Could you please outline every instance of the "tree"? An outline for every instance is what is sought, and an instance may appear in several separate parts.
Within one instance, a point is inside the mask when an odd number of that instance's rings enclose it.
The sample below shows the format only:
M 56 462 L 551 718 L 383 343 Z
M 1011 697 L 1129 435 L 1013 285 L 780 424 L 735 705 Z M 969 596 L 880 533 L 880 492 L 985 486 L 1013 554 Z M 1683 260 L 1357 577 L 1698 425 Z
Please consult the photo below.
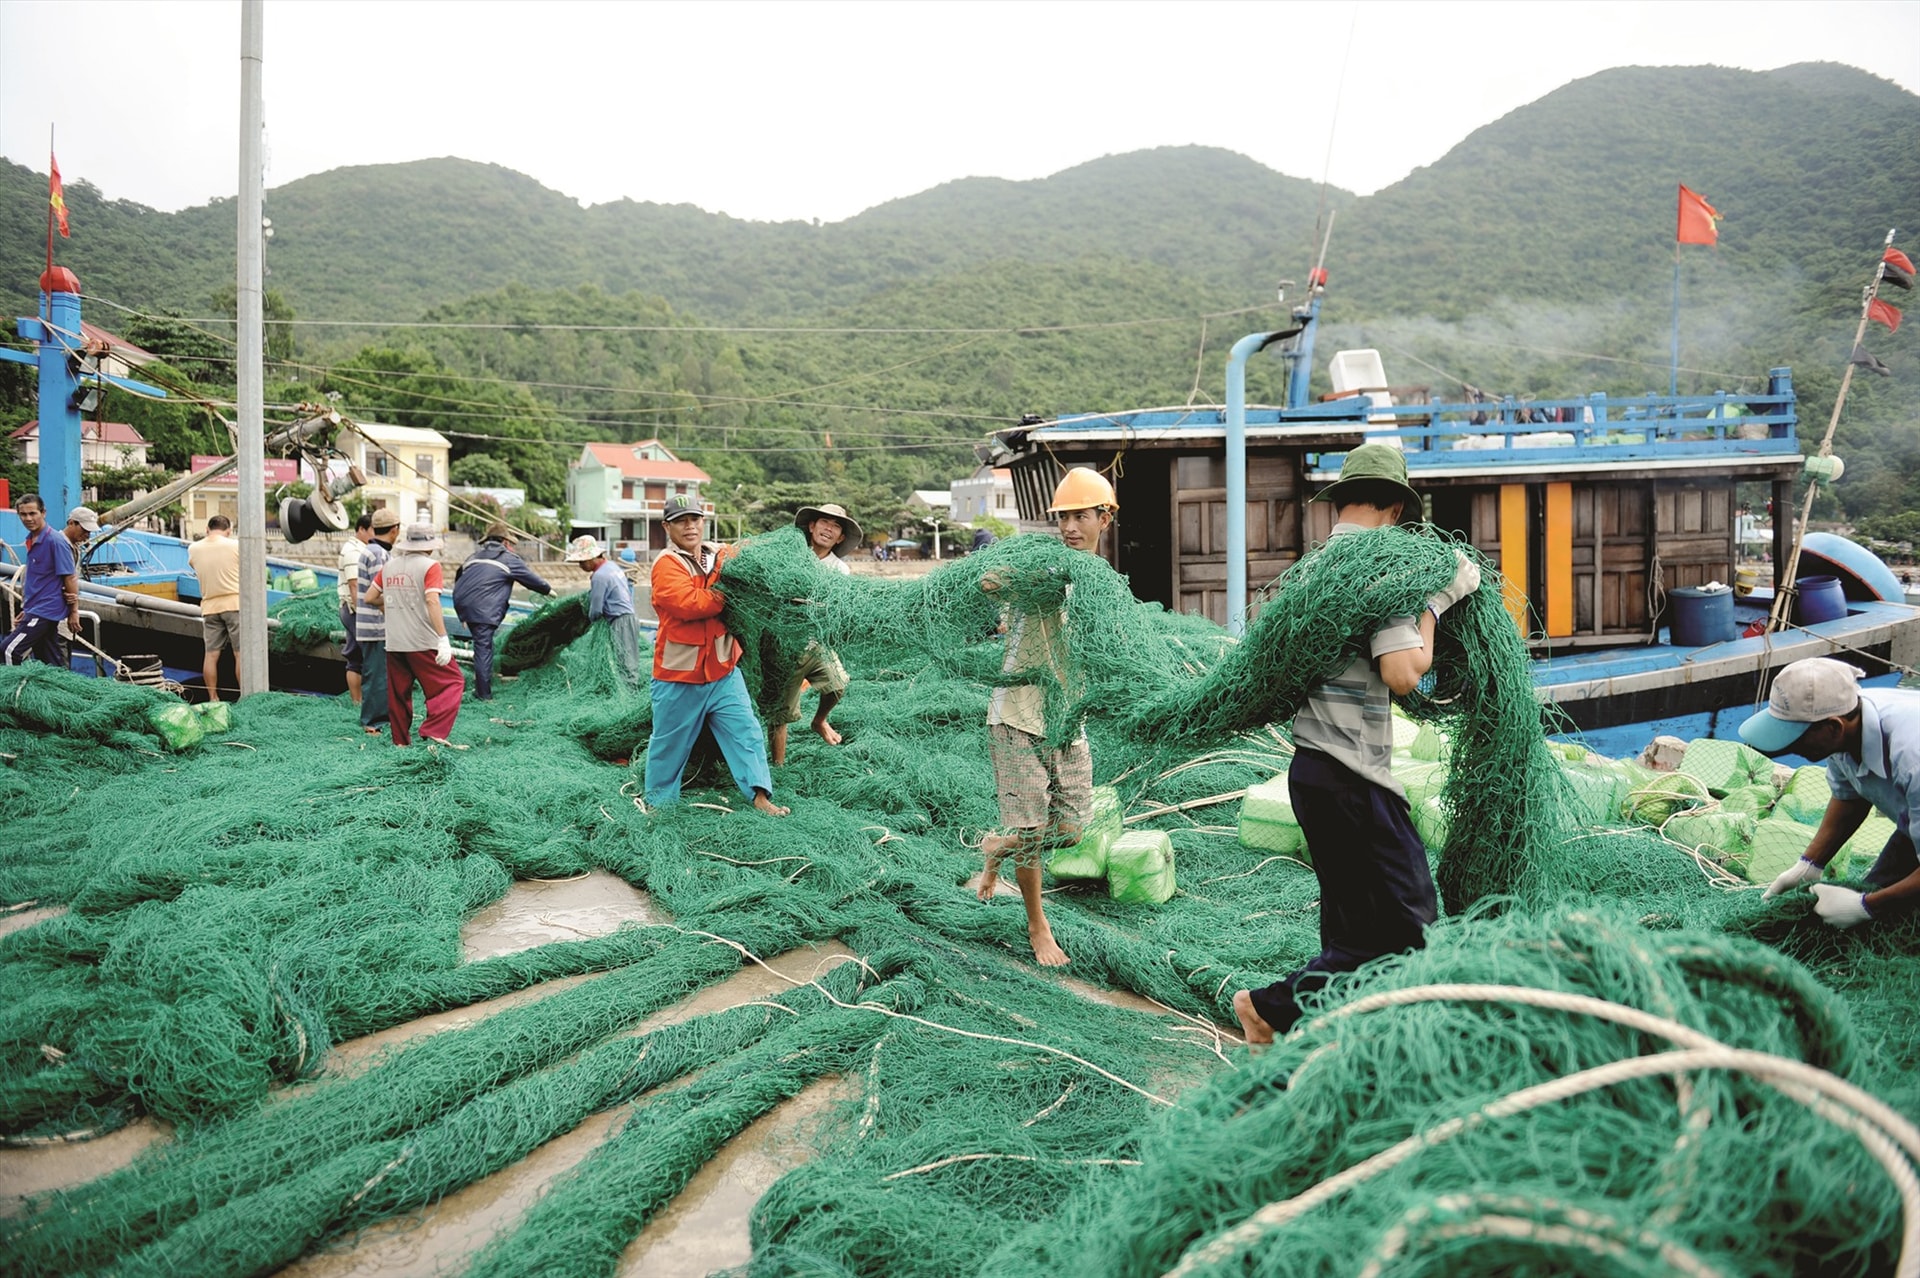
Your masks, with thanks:
M 450 482 L 456 486 L 479 488 L 515 488 L 524 486 L 506 464 L 488 453 L 469 453 L 452 462 L 449 471 Z
M 264 356 L 268 362 L 283 363 L 293 359 L 296 352 L 295 332 L 290 322 L 297 318 L 295 308 L 277 289 L 268 288 L 263 291 Z M 210 301 L 215 310 L 231 318 L 237 327 L 237 284 L 227 284 L 215 292 Z

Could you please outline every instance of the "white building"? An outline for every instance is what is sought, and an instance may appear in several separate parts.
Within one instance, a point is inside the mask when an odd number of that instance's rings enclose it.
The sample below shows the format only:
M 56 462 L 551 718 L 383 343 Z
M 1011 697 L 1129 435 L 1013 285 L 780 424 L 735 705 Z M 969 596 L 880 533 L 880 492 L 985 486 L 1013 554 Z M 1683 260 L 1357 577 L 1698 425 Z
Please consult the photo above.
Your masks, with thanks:
M 367 511 L 389 508 L 398 511 L 403 527 L 425 520 L 438 529 L 447 529 L 449 516 L 447 483 L 451 442 L 434 430 L 361 422 L 356 425 L 365 439 L 353 441 L 359 455 L 349 458 L 361 466 L 368 480 L 361 494 Z
M 1010 469 L 982 467 L 967 479 L 952 481 L 949 488 L 950 500 L 950 518 L 957 523 L 973 524 L 983 517 L 990 516 L 1011 525 L 1019 523 Z
M 122 468 L 147 466 L 149 443 L 129 424 L 83 419 L 81 423 L 81 461 L 83 466 Z M 12 431 L 10 436 L 21 447 L 21 460 L 29 465 L 40 462 L 39 423 L 34 419 Z

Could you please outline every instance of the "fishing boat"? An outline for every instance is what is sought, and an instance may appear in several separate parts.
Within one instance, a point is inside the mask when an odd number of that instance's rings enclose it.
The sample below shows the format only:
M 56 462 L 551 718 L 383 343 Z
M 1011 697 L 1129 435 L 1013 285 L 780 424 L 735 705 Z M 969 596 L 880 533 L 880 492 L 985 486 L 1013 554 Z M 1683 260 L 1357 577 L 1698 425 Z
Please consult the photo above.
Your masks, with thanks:
M 1727 737 L 1765 692 L 1770 673 L 1803 656 L 1839 656 L 1863 668 L 1873 684 L 1892 684 L 1920 661 L 1920 613 L 1883 561 L 1840 536 L 1808 534 L 1794 556 L 1790 518 L 1773 522 L 1773 579 L 1793 586 L 1794 602 L 1768 629 L 1775 591 L 1744 586 L 1736 573 L 1743 486 L 1784 513 L 1804 467 L 1791 369 L 1769 368 L 1759 392 L 1436 399 L 1425 388 L 1392 385 L 1377 350 L 1339 350 L 1327 364 L 1333 392 L 1310 400 L 1308 388 L 1325 275 L 1317 270 L 1289 329 L 1242 338 L 1229 365 L 1226 405 L 1067 414 L 997 432 L 981 447 L 982 460 L 1010 468 L 1021 518 L 1039 521 L 1060 466 L 1111 468 L 1125 519 L 1105 553 L 1141 598 L 1242 631 L 1261 603 L 1246 581 L 1271 581 L 1331 531 L 1331 510 L 1310 498 L 1336 479 L 1346 452 L 1363 442 L 1387 442 L 1404 450 L 1411 482 L 1428 500 L 1431 524 L 1470 543 L 1502 573 L 1507 607 L 1534 654 L 1535 686 L 1568 731 L 1607 755 L 1637 754 L 1652 736 Z M 1284 406 L 1244 404 L 1244 361 L 1270 346 L 1290 365 Z

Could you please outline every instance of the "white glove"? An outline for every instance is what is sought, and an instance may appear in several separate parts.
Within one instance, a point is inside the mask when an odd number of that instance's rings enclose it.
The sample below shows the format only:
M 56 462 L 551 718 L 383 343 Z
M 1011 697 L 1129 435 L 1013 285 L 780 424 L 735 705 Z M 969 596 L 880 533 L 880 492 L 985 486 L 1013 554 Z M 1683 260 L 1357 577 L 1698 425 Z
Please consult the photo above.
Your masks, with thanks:
M 1865 903 L 1864 893 L 1836 885 L 1818 884 L 1811 888 L 1816 897 L 1815 911 L 1828 925 L 1841 929 L 1848 929 L 1870 920 L 1871 915 Z
M 1461 551 L 1456 549 L 1455 553 L 1459 566 L 1453 579 L 1446 587 L 1429 597 L 1428 606 L 1437 616 L 1445 612 L 1479 587 L 1481 576 L 1478 566 Z
M 1791 867 L 1782 873 L 1772 882 L 1763 895 L 1764 901 L 1809 883 L 1815 883 L 1824 876 L 1824 867 L 1802 857 Z
M 445 667 L 453 660 L 453 656 L 450 638 L 442 634 L 438 639 L 433 659 L 437 666 Z

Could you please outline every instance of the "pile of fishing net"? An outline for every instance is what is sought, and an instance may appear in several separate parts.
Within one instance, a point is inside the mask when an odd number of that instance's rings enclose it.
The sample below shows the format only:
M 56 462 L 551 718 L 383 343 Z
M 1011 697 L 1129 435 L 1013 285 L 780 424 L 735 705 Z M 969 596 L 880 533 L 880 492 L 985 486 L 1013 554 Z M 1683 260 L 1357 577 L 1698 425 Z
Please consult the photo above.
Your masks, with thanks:
M 449 752 L 367 738 L 345 701 L 263 694 L 233 707 L 232 749 L 19 751 L 0 771 L 17 798 L 0 852 L 0 905 L 66 908 L 0 941 L 0 1138 L 18 1144 L 95 1133 L 142 1114 L 176 1123 L 173 1135 L 123 1171 L 26 1201 L 0 1228 L 11 1271 L 261 1273 L 380 1221 L 419 1212 L 613 1107 L 617 1129 L 468 1266 L 480 1274 L 612 1274 L 628 1244 L 728 1138 L 811 1085 L 831 1088 L 808 1163 L 779 1181 L 755 1210 L 753 1272 L 777 1275 L 1159 1271 L 1273 1203 L 1529 1083 L 1657 1050 L 1654 1034 L 1531 1004 L 1427 1002 L 1320 1023 L 1253 1060 L 1227 1036 L 1233 991 L 1278 979 L 1318 951 L 1317 885 L 1309 866 L 1239 841 L 1238 805 L 1291 759 L 1283 718 L 1377 626 L 1452 577 L 1452 546 L 1399 532 L 1337 541 L 1341 554 L 1283 579 L 1246 642 L 1132 599 L 1105 563 L 1043 538 L 1017 538 L 912 582 L 824 572 L 792 532 L 753 541 L 722 575 L 750 687 L 767 704 L 810 640 L 835 647 L 855 679 L 834 715 L 839 748 L 798 727 L 775 786 L 790 818 L 755 815 L 717 761 L 696 762 L 685 803 L 647 815 L 636 805 L 649 713 L 645 689 L 627 690 L 578 596 L 549 605 L 525 641 L 541 654 L 460 714 Z M 1911 1032 L 1920 930 L 1893 920 L 1838 937 L 1796 903 L 1727 888 L 1650 829 L 1577 821 L 1563 767 L 1544 747 L 1525 656 L 1490 582 L 1442 623 L 1434 684 L 1407 708 L 1447 749 L 1439 871 L 1450 916 L 1427 951 L 1330 984 L 1315 1009 L 1328 1015 L 1368 992 L 1449 981 L 1593 994 L 1679 1022 L 1729 1045 L 1809 1059 L 1863 1084 L 1904 1114 L 1920 1113 L 1920 1046 Z M 1873 1272 L 1884 1266 L 1896 1202 L 1852 1135 L 1722 1071 L 1648 1079 L 1474 1126 L 1291 1222 L 1223 1267 L 1357 1273 L 1370 1255 L 1439 1267 L 1476 1246 L 1456 1270 L 1639 1272 L 1698 1256 L 1711 1272 Z M 1104 883 L 1062 884 L 1046 907 L 1076 985 L 1034 967 L 1018 898 L 979 902 L 966 884 L 998 815 L 983 725 L 1006 651 L 997 626 L 1004 609 L 1064 612 L 1068 679 L 1030 672 L 1062 736 L 1084 712 L 1098 783 L 1112 788 L 1127 831 L 1165 834 L 1179 890 L 1158 904 L 1117 901 Z M 647 915 L 619 932 L 470 961 L 460 928 L 518 880 L 570 877 L 598 867 L 646 892 Z M 778 996 L 668 1024 L 659 1014 L 764 958 L 834 942 L 851 952 Z M 329 1067 L 333 1044 L 463 1007 L 472 1021 L 403 1044 L 359 1072 Z M 1137 992 L 1171 1010 L 1155 1015 L 1089 998 L 1086 986 Z M 103 724 L 121 722 L 113 685 L 93 683 Z M 1597 1240 L 1621 1248 L 1611 1270 L 1587 1259 Z M 520 991 L 530 1000 L 496 1012 L 473 1005 Z M 1540 1204 L 1518 1226 L 1511 1195 Z

